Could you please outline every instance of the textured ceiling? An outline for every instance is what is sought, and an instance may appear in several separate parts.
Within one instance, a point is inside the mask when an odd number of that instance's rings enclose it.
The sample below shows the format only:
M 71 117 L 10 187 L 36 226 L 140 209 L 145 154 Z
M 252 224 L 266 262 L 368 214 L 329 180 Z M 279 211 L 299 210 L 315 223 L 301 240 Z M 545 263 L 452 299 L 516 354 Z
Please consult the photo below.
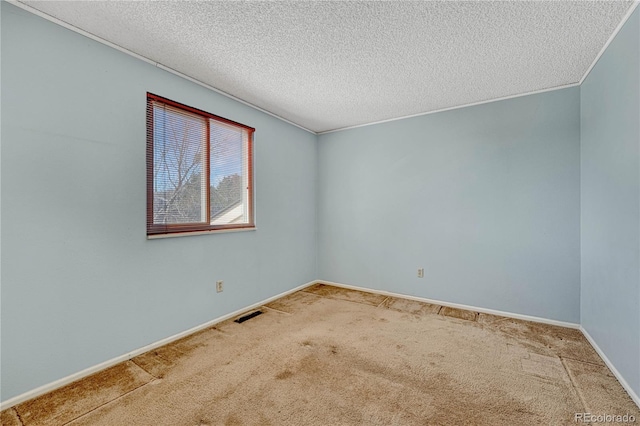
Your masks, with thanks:
M 216 88 L 315 132 L 320 132 L 432 111 L 571 84 L 579 82 L 632 5 L 632 1 L 587 1 L 435 2 L 287 1 L 283 2 L 109 1 L 21 1 L 26 5 Z

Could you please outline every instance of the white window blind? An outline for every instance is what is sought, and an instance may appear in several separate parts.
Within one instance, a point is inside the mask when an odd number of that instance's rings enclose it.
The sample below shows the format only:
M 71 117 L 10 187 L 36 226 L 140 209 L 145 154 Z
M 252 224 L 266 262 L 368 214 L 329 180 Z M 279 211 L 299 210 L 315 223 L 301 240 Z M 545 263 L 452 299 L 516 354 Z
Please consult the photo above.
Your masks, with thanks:
M 149 234 L 253 227 L 252 172 L 252 136 L 255 129 L 149 94 L 147 106 L 147 167 L 148 193 L 147 230 Z

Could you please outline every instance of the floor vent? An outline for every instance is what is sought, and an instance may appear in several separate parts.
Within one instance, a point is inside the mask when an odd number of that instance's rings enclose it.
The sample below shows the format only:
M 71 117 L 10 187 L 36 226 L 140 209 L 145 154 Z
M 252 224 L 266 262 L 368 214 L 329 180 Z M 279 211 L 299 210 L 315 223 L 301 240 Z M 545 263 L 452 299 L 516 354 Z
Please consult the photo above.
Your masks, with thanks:
M 249 314 L 243 316 L 235 320 L 234 322 L 238 323 L 242 323 L 257 316 L 262 314 L 264 312 L 260 311 L 256 311 Z

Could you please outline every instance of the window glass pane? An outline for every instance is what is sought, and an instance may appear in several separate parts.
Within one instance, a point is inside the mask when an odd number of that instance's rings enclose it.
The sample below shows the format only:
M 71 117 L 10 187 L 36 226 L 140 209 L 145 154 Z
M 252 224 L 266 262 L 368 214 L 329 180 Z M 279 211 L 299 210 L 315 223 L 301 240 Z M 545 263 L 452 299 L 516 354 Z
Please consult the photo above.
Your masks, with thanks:
M 153 166 L 153 224 L 178 224 L 206 222 L 206 178 L 203 174 L 203 154 L 206 143 L 206 119 L 162 104 L 153 104 Z
M 219 122 L 210 120 L 210 202 L 211 224 L 216 225 L 245 223 L 249 221 L 247 211 L 248 193 L 247 189 L 246 156 L 247 132 L 242 129 Z

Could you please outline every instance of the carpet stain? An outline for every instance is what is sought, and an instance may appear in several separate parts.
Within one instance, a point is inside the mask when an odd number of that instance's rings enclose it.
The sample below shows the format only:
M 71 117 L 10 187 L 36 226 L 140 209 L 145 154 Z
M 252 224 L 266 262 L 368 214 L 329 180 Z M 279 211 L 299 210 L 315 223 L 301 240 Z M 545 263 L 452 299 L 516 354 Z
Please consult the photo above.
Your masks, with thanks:
M 579 330 L 509 318 L 503 320 L 491 323 L 486 327 L 493 328 L 517 341 L 522 345 L 528 347 L 532 352 L 536 352 L 543 355 L 550 354 L 565 358 L 575 359 L 590 362 L 597 364 L 604 365 L 605 364 Z
M 166 373 L 174 366 L 174 362 L 161 356 L 161 352 L 167 352 L 164 350 L 154 350 L 138 356 L 130 360 L 150 374 L 159 379 L 163 378 Z
M 274 301 L 265 305 L 266 307 L 280 311 L 293 314 L 293 313 L 298 312 L 322 300 L 321 296 L 302 291 L 299 291 Z
M 324 297 L 343 300 L 375 306 L 380 305 L 386 298 L 386 296 L 354 290 L 321 284 L 316 284 L 301 291 Z
M 283 380 L 291 377 L 293 374 L 290 370 L 286 370 L 276 375 L 276 379 L 281 380 Z
M 545 417 L 529 411 L 526 401 L 514 398 L 505 390 L 489 387 L 492 392 L 479 392 L 478 389 L 469 388 L 468 383 L 458 381 L 455 376 L 436 371 L 422 375 L 414 374 L 409 370 L 400 370 L 392 366 L 359 356 L 357 352 L 349 352 L 338 361 L 324 356 L 322 352 L 316 352 L 301 359 L 298 365 L 294 368 L 301 381 L 305 382 L 315 394 L 322 398 L 329 392 L 349 406 L 356 406 L 363 401 L 369 401 L 378 407 L 385 406 L 385 410 L 366 410 L 362 412 L 341 413 L 344 418 L 356 417 L 354 422 L 346 422 L 342 424 L 371 424 L 372 420 L 380 424 L 422 424 L 445 425 L 474 424 L 512 424 L 514 412 L 529 413 L 529 419 L 544 421 Z M 321 383 L 320 389 L 312 383 Z M 436 358 L 442 358 L 441 354 L 436 354 Z M 493 422 L 502 417 L 503 421 Z M 345 388 L 344 383 L 352 384 Z
M 470 321 L 476 321 L 477 319 L 478 313 L 476 312 L 449 307 L 442 307 L 439 312 L 439 314 L 444 316 Z
M 215 326 L 198 332 L 133 358 L 132 361 L 147 372 L 157 378 L 164 378 L 167 373 L 181 360 L 187 358 L 193 351 L 210 345 L 218 339 L 222 339 L 223 335 Z
M 506 317 L 491 314 L 481 313 L 482 312 L 478 313 L 477 322 L 483 324 L 491 324 L 506 319 Z
M 18 416 L 17 412 L 14 408 L 10 408 L 0 412 L 0 425 L 5 426 L 23 426 L 23 424 Z
M 97 373 L 93 375 L 35 399 L 19 404 L 15 408 L 25 426 L 48 425 L 55 425 L 64 424 L 125 394 L 155 379 L 131 361 L 127 361 Z
M 234 415 L 232 414 L 226 417 L 224 424 L 226 426 L 238 426 L 243 425 L 242 421 L 237 417 Z
M 438 305 L 411 300 L 393 297 L 389 297 L 379 306 L 399 312 L 405 312 L 417 316 L 421 316 L 437 314 L 442 307 Z
M 280 311 L 287 309 L 290 315 L 268 314 L 242 325 L 226 322 L 136 358 L 120 367 L 124 379 L 86 379 L 76 384 L 76 391 L 54 396 L 56 403 L 50 401 L 55 392 L 18 406 L 14 418 L 9 410 L 2 412 L 3 424 L 14 420 L 23 408 L 37 424 L 81 426 L 144 425 L 156 426 L 233 424 L 250 425 L 455 425 L 574 424 L 573 416 L 587 405 L 594 412 L 634 413 L 632 402 L 601 361 L 594 363 L 586 341 L 572 331 L 472 313 L 476 319 L 459 320 L 467 314 L 454 312 L 456 316 L 436 315 L 439 306 L 397 302 L 388 297 L 381 306 L 370 303 L 352 303 L 363 295 L 351 295 L 347 298 L 334 297 L 344 293 L 321 287 L 322 296 L 302 291 L 274 302 Z M 571 351 L 570 359 L 558 354 Z M 150 381 L 154 385 L 133 387 Z

